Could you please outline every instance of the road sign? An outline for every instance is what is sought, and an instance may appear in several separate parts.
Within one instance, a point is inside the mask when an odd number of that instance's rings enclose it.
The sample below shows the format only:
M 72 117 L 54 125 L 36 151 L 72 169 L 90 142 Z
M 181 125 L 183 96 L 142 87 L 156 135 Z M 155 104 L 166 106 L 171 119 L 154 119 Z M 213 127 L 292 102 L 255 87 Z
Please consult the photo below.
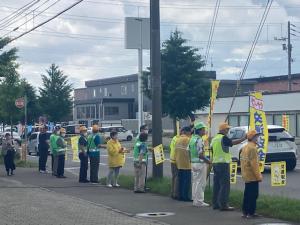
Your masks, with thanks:
M 21 109 L 22 108 L 25 106 L 25 102 L 24 98 L 19 98 L 17 99 L 16 99 L 15 103 L 16 107 Z

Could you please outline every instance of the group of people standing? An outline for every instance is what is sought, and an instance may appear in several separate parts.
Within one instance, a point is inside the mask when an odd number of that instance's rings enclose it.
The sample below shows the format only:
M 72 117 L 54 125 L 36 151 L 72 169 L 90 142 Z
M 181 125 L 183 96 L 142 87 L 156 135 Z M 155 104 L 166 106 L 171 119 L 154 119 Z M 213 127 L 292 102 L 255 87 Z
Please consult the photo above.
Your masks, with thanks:
M 258 183 L 263 180 L 259 168 L 258 157 L 256 144 L 259 134 L 254 130 L 250 130 L 244 138 L 236 140 L 232 140 L 227 136 L 230 129 L 230 127 L 226 122 L 219 125 L 219 133 L 212 139 L 210 147 L 212 151 L 211 157 L 206 157 L 204 153 L 204 144 L 203 137 L 206 133 L 206 127 L 203 123 L 199 122 L 191 126 L 183 127 L 178 136 L 173 137 L 170 146 L 170 156 L 172 176 L 172 181 L 171 198 L 183 201 L 193 201 L 194 207 L 206 207 L 210 205 L 204 202 L 204 194 L 206 185 L 206 181 L 210 173 L 212 167 L 214 173 L 213 182 L 213 192 L 212 207 L 214 210 L 231 211 L 235 209 L 229 205 L 230 183 L 230 164 L 232 159 L 229 148 L 243 142 L 248 138 L 248 142 L 242 150 L 240 159 L 242 176 L 245 182 L 245 187 L 243 205 L 243 218 L 253 218 L 257 216 L 255 213 L 256 207 L 256 201 L 258 197 Z

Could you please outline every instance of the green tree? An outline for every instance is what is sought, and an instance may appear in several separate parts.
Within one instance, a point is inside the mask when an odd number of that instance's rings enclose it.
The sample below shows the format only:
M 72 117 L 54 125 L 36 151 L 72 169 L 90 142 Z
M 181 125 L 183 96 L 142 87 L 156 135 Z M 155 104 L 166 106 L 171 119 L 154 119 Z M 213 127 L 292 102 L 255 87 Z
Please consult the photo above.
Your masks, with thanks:
M 0 51 L 2 52 L 0 55 L 0 77 L 2 77 L 0 84 L 0 119 L 3 123 L 7 124 L 11 124 L 15 123 L 20 120 L 22 110 L 16 108 L 15 104 L 15 100 L 21 96 L 20 77 L 17 71 L 18 65 L 16 61 L 18 57 L 17 56 L 17 49 L 13 48 L 8 50 L 4 50 L 9 41 L 8 37 L 0 40 Z
M 68 117 L 71 112 L 72 108 L 72 103 L 71 92 L 73 91 L 72 86 L 69 82 L 67 77 L 59 67 L 54 64 L 52 64 L 48 70 L 46 70 L 47 74 L 42 76 L 43 87 L 39 88 L 40 96 L 39 101 L 41 109 L 44 115 L 47 115 L 49 120 L 57 122 L 63 120 Z
M 210 85 L 208 80 L 205 76 L 205 72 L 199 70 L 205 65 L 200 54 L 198 54 L 198 49 L 186 45 L 187 40 L 183 39 L 181 32 L 177 31 L 171 33 L 170 38 L 164 42 L 161 52 L 162 74 L 162 109 L 164 115 L 168 115 L 173 119 L 175 125 L 176 119 L 185 119 L 196 110 L 200 110 L 204 108 L 208 105 L 210 96 Z M 151 94 L 148 87 L 150 72 L 148 71 L 143 74 L 143 79 L 144 93 L 151 98 Z

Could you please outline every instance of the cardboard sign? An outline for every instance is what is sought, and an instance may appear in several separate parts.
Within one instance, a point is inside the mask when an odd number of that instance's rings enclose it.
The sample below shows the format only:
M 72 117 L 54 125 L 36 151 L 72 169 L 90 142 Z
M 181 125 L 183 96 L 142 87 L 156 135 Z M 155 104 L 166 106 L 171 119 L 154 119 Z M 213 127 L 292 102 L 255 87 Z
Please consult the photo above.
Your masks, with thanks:
M 237 180 L 237 168 L 238 166 L 237 162 L 231 162 L 230 165 L 230 183 L 232 184 L 236 184 Z
M 71 137 L 71 143 L 72 149 L 73 155 L 72 153 L 73 157 L 73 161 L 79 162 L 77 161 L 79 161 L 78 152 L 78 146 L 79 136 L 74 136 L 76 137 Z
M 282 186 L 286 186 L 286 162 L 284 161 L 282 162 L 272 162 L 271 165 L 271 186 L 277 187 Z
M 156 165 L 157 165 L 164 162 L 165 160 L 164 152 L 163 147 L 163 145 L 162 144 L 157 146 L 153 149 L 154 153 L 155 161 Z

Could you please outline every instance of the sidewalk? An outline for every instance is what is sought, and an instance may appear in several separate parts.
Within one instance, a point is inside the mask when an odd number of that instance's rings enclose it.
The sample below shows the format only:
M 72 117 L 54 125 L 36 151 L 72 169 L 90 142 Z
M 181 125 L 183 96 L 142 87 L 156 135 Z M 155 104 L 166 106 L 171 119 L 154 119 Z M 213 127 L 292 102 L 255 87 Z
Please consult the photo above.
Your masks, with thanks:
M 282 223 L 283 221 L 273 219 L 263 218 L 252 220 L 241 219 L 241 212 L 223 212 L 215 211 L 210 208 L 198 208 L 192 207 L 191 203 L 187 203 L 175 201 L 168 198 L 149 193 L 145 194 L 135 194 L 131 191 L 123 189 L 110 189 L 100 185 L 86 184 L 78 184 L 77 177 L 67 172 L 68 179 L 58 179 L 50 175 L 40 174 L 34 169 L 24 169 L 18 168 L 14 177 L 3 177 L 2 172 L 0 176 L 0 197 L 1 201 L 0 208 L 1 224 L 13 224 L 7 221 L 13 221 L 17 224 L 99 224 L 157 224 L 154 221 L 133 217 L 139 213 L 162 212 L 170 212 L 176 214 L 172 216 L 162 217 L 156 217 L 155 220 L 160 222 L 158 224 L 187 225 L 197 225 L 201 224 L 210 225 L 236 225 L 243 224 L 248 225 L 270 223 Z M 43 217 L 49 217 L 45 222 L 41 222 Z M 15 222 L 20 217 L 23 223 Z M 13 207 L 5 207 L 4 203 L 8 204 Z M 33 223 L 37 217 L 39 222 Z

